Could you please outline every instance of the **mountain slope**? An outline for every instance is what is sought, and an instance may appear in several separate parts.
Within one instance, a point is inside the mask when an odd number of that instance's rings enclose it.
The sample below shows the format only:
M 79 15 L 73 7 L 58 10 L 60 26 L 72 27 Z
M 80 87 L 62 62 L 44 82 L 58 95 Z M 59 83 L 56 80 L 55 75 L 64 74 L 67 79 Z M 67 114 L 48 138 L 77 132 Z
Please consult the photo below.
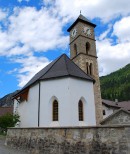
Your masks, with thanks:
M 13 102 L 12 97 L 16 92 L 19 92 L 17 91 L 14 92 L 6 95 L 2 98 L 0 98 L 0 106 L 6 107 L 7 106 L 8 107 L 13 106 Z
M 119 101 L 123 101 L 130 100 L 130 64 L 127 65 L 121 69 L 118 70 L 106 76 L 104 76 L 100 77 L 101 91 L 102 98 L 112 100 L 118 99 Z

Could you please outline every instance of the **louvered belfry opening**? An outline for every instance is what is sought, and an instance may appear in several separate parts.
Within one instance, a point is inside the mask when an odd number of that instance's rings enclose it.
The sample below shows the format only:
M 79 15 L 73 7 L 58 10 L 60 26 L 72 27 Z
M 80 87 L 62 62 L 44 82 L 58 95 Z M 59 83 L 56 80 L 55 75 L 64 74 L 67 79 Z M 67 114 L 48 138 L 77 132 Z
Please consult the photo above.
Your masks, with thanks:
M 86 62 L 86 73 L 92 76 L 93 74 L 93 64 L 91 63 Z
M 87 74 L 89 74 L 89 65 L 87 61 L 86 66 Z
M 90 75 L 93 75 L 92 67 L 92 63 L 91 62 L 89 67 L 90 73 Z
M 53 121 L 58 121 L 58 104 L 57 100 L 54 100 L 53 105 L 53 119 L 52 117 Z
M 83 103 L 80 99 L 78 106 L 79 112 L 79 121 L 83 121 L 84 120 L 83 115 Z
M 88 41 L 86 44 L 86 54 L 89 55 L 90 43 Z
M 78 45 L 74 44 L 74 54 L 76 57 L 77 53 L 77 46 Z

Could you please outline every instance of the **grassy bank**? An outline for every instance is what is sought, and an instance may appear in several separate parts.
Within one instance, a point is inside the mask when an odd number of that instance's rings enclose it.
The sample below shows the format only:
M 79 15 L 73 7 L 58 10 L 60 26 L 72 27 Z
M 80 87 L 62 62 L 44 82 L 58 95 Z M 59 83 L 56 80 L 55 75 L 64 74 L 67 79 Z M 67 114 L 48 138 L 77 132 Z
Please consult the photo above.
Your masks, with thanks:
M 0 139 L 4 139 L 6 136 L 6 134 L 1 132 L 0 133 Z

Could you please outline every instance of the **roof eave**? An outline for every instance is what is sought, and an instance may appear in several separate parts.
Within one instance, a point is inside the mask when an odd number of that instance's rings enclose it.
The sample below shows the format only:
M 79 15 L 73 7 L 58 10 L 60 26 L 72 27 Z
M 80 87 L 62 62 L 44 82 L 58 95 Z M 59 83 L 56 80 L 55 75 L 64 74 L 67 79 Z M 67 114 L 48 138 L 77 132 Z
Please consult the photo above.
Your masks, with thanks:
M 38 81 L 43 81 L 48 80 L 61 78 L 68 77 L 72 77 L 82 79 L 95 83 L 95 80 L 93 79 L 88 79 L 76 76 L 72 75 L 63 75 L 65 76 L 54 77 L 41 79 L 37 80 L 37 83 L 40 82 Z M 34 83 L 24 89 L 22 89 L 11 98 L 13 99 L 17 98 L 20 94 L 24 93 L 28 88 L 35 84 L 36 84 L 36 82 L 34 82 Z
M 24 89 L 22 89 L 17 93 L 13 96 L 12 95 L 12 100 L 13 100 L 23 93 L 27 90 L 28 90 L 31 85 L 36 84 L 34 83 Z
M 102 101 L 103 104 L 109 107 L 117 108 L 121 108 L 122 107 L 118 106 L 107 104 Z
M 95 83 L 95 80 L 93 78 L 91 79 L 84 78 L 82 77 L 69 74 L 67 75 L 61 76 L 48 78 L 40 79 L 40 81 L 50 80 L 55 79 L 63 78 L 70 77 L 81 79 Z

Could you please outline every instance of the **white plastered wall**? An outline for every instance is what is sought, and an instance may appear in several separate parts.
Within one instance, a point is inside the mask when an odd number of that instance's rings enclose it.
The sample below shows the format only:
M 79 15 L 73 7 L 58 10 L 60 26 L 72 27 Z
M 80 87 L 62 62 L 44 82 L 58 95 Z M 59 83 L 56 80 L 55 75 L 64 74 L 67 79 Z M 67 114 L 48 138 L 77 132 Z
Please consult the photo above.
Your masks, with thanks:
M 19 104 L 18 109 L 18 113 L 20 116 L 20 120 L 19 127 L 37 127 L 38 125 L 38 102 L 39 90 L 39 86 L 38 84 L 33 86 L 29 89 L 28 97 L 28 101 L 24 101 L 20 103 Z M 18 104 L 17 103 L 17 102 L 15 99 L 15 104 Z M 14 105 L 14 106 L 15 107 L 16 105 Z
M 89 81 L 73 78 L 68 77 L 66 78 L 55 79 L 51 80 L 41 81 L 40 86 L 40 120 L 39 118 L 40 123 L 39 127 L 52 127 L 57 126 L 61 127 L 66 126 L 91 126 L 96 125 L 95 114 L 94 91 L 93 93 L 93 83 Z M 20 123 L 20 127 L 38 127 L 38 112 L 39 88 L 39 84 L 32 86 L 29 90 L 28 99 L 27 103 L 26 101 L 20 103 L 18 109 L 18 110 L 20 117 L 21 122 Z M 59 121 L 57 122 L 53 122 L 52 119 L 52 103 L 55 99 L 58 101 L 59 105 Z M 80 99 L 82 100 L 84 108 L 84 121 L 80 122 L 79 123 L 78 108 L 78 103 Z M 14 102 L 17 103 L 17 101 Z
M 40 125 L 41 127 L 66 126 L 89 126 L 96 125 L 95 116 L 95 107 L 94 100 L 93 87 L 93 83 L 88 81 L 78 79 L 74 78 L 61 78 L 63 79 L 58 79 L 45 81 L 41 82 L 41 89 L 40 108 Z M 53 122 L 52 119 L 52 103 L 55 98 L 58 101 L 59 105 L 59 121 L 57 122 Z M 80 99 L 83 101 L 84 105 L 84 120 L 83 122 L 79 122 L 78 111 L 78 103 Z
M 103 115 L 103 119 L 104 119 L 110 115 L 114 112 L 114 109 L 110 107 L 108 107 L 104 105 L 102 105 L 103 109 L 104 111 L 105 109 L 105 115 Z

